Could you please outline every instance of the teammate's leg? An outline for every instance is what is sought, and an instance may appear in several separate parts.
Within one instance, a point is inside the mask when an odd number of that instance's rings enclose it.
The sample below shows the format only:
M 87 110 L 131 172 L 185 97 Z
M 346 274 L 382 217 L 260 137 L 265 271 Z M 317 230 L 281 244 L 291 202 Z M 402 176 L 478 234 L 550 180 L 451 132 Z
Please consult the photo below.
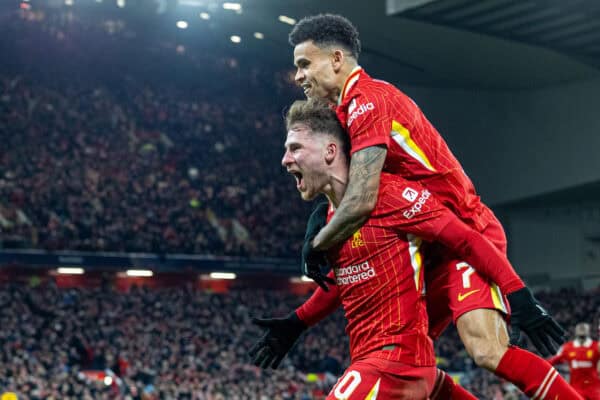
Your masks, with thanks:
M 447 299 L 459 334 L 467 351 L 478 365 L 513 383 L 527 395 L 536 399 L 582 399 L 548 362 L 532 353 L 510 345 L 505 319 L 510 313 L 509 307 L 498 287 L 484 279 L 469 265 L 459 260 L 450 260 L 445 267 L 448 273 Z M 506 253 L 506 235 L 497 218 L 490 211 L 489 223 L 482 232 L 500 251 Z
M 457 331 L 468 353 L 477 365 L 490 371 L 495 371 L 508 347 L 509 338 L 505 322 L 502 315 L 495 310 L 491 309 L 477 309 L 467 312 L 459 317 L 456 322 Z
M 583 399 L 580 395 L 569 385 L 547 361 L 534 354 L 514 346 L 509 346 L 509 338 L 504 318 L 498 311 L 491 309 L 476 309 L 461 315 L 456 322 L 457 330 L 466 349 L 477 365 L 494 373 L 498 376 L 511 382 L 527 395 L 532 398 L 541 400 L 546 399 L 552 400 L 559 399 Z
M 447 304 L 449 284 L 448 280 L 449 276 L 447 269 L 441 268 L 433 270 L 434 266 L 430 265 L 425 268 L 426 273 L 427 301 L 427 309 L 429 320 L 429 336 L 435 341 L 452 322 L 452 314 Z M 435 384 L 430 396 L 430 400 L 476 400 L 477 398 L 457 383 L 447 374 L 443 371 L 438 369 Z M 435 263 L 440 261 L 432 259 Z

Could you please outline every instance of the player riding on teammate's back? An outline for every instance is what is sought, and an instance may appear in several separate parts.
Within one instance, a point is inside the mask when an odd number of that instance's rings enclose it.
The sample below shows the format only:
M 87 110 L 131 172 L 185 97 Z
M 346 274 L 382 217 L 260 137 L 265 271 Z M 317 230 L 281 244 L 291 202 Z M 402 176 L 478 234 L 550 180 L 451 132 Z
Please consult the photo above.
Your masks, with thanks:
M 255 321 L 268 330 L 251 351 L 254 363 L 263 367 L 277 366 L 302 332 L 322 319 L 343 304 L 348 322 L 347 331 L 350 337 L 352 364 L 333 392 L 334 398 L 364 398 L 376 385 L 382 398 L 416 398 L 402 397 L 411 385 L 405 384 L 407 370 L 396 363 L 419 369 L 427 374 L 430 344 L 423 336 L 423 329 L 427 324 L 427 316 L 423 314 L 423 259 L 421 253 L 422 239 L 442 243 L 449 249 L 470 262 L 480 264 L 508 263 L 504 255 L 480 234 L 463 222 L 417 182 L 410 182 L 396 175 L 383 172 L 375 210 L 367 222 L 350 239 L 328 251 L 327 257 L 334 270 L 328 277 L 335 283 L 327 293 L 321 288 L 304 304 L 285 318 L 273 318 Z M 326 194 L 333 208 L 320 204 L 313 214 L 331 218 L 344 195 L 349 177 L 349 156 L 345 150 L 347 138 L 331 109 L 316 102 L 295 102 L 287 116 L 288 134 L 285 153 L 282 163 L 296 179 L 297 188 L 304 200 L 311 200 L 321 193 Z M 439 399 L 474 399 L 472 395 L 454 384 L 442 371 L 437 378 L 445 383 L 434 392 Z M 534 367 L 537 375 L 553 368 L 544 361 L 524 351 L 519 361 L 529 368 Z M 563 379 L 548 385 L 549 394 L 574 394 Z M 494 307 L 489 291 L 483 291 L 482 296 L 468 295 L 469 303 Z M 355 392 L 343 390 L 350 379 L 357 374 Z M 496 328 L 497 340 L 508 340 L 506 329 Z M 496 347 L 492 339 L 488 339 L 487 347 Z M 447 302 L 437 305 L 447 310 Z
M 316 229 L 308 230 L 303 249 L 303 268 L 308 275 L 324 286 L 319 267 L 322 252 L 352 236 L 368 218 L 376 204 L 382 170 L 421 184 L 466 223 L 481 233 L 502 252 L 506 253 L 506 241 L 502 227 L 493 214 L 480 200 L 464 171 L 439 134 L 412 100 L 392 85 L 372 78 L 358 65 L 360 43 L 356 29 L 346 18 L 336 15 L 318 15 L 302 19 L 290 32 L 290 42 L 294 47 L 294 62 L 297 68 L 296 80 L 308 97 L 322 99 L 336 106 L 337 116 L 350 137 L 352 154 L 346 191 L 335 214 L 327 224 L 311 221 L 308 228 L 324 225 L 320 232 Z M 537 302 L 511 267 L 499 269 L 480 264 L 469 265 L 446 250 L 431 250 L 425 257 L 438 260 L 436 266 L 425 274 L 432 336 L 439 335 L 449 321 L 454 320 L 467 350 L 478 365 L 488 369 L 516 384 L 527 394 L 534 395 L 543 383 L 550 367 L 546 362 L 499 339 L 496 334 L 497 326 L 505 324 L 502 314 L 506 312 L 501 291 L 507 295 L 512 310 L 511 321 L 514 337 L 522 328 L 542 353 L 551 354 L 562 342 L 564 332 Z M 451 315 L 447 314 L 446 303 L 450 305 Z

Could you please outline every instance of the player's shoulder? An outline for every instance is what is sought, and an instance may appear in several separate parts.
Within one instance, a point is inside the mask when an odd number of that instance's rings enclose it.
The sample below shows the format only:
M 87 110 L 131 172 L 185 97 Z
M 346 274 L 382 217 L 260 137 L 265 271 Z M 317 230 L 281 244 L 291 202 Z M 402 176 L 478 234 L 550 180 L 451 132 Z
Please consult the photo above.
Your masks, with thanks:
M 397 87 L 390 83 L 382 80 L 372 78 L 366 75 L 360 77 L 353 91 L 353 94 L 360 98 L 366 98 L 372 100 L 382 100 L 386 97 L 395 96 L 401 97 L 406 96 Z
M 564 351 L 568 351 L 573 349 L 574 347 L 574 343 L 573 341 L 569 341 L 565 343 L 564 344 L 562 347 Z
M 355 89 L 349 94 L 355 98 L 358 104 L 373 104 L 374 107 L 383 110 L 393 110 L 397 112 L 404 110 L 404 112 L 416 112 L 418 108 L 417 104 L 406 94 L 392 84 L 385 81 L 371 78 L 367 76 L 365 80 L 359 79 Z
M 367 90 L 359 87 L 351 92 L 344 101 L 347 126 L 350 127 L 355 120 L 361 121 L 365 121 L 371 118 L 378 118 L 382 116 L 387 116 L 391 114 L 395 108 L 393 96 L 383 91 Z

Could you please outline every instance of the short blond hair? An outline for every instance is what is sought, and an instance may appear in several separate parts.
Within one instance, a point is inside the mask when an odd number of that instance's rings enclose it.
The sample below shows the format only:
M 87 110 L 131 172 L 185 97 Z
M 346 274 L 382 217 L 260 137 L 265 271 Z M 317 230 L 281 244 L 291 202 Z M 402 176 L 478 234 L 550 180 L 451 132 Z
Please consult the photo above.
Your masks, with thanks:
M 294 102 L 285 115 L 286 129 L 289 131 L 292 126 L 296 124 L 305 124 L 313 133 L 330 135 L 339 140 L 343 153 L 348 157 L 350 150 L 350 143 L 349 138 L 340 123 L 334 110 L 326 103 L 320 100 L 312 99 L 307 100 L 299 100 Z

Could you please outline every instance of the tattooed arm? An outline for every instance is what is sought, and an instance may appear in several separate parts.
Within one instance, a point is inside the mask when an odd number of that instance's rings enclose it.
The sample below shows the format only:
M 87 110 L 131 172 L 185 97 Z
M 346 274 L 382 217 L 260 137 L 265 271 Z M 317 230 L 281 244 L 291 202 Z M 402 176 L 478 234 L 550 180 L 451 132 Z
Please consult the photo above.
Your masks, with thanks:
M 313 241 L 314 250 L 325 250 L 349 237 L 361 227 L 369 217 L 376 205 L 381 173 L 386 158 L 387 150 L 386 146 L 371 146 L 360 150 L 352 155 L 349 170 L 349 181 L 343 198 L 330 222 L 320 231 Z

